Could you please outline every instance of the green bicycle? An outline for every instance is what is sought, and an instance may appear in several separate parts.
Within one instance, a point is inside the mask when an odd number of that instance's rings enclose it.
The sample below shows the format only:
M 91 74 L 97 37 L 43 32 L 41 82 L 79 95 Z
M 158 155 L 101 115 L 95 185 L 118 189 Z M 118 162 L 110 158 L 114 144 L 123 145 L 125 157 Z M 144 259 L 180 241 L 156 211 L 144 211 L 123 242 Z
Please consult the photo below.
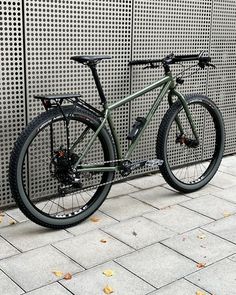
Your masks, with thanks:
M 207 184 L 215 174 L 220 164 L 223 155 L 225 136 L 222 116 L 216 105 L 210 99 L 203 95 L 196 94 L 184 96 L 177 89 L 178 84 L 183 84 L 183 76 L 173 77 L 169 66 L 178 62 L 191 61 L 197 61 L 197 65 L 201 68 L 212 66 L 210 57 L 202 54 L 195 55 L 176 56 L 172 54 L 162 59 L 130 61 L 130 65 L 144 65 L 151 68 L 163 66 L 165 74 L 163 78 L 141 90 L 112 104 L 108 104 L 99 79 L 96 68 L 97 63 L 104 59 L 109 59 L 109 56 L 75 56 L 70 59 L 90 67 L 101 99 L 102 111 L 98 110 L 81 99 L 80 94 L 41 95 L 34 98 L 41 100 L 46 111 L 31 121 L 20 135 L 15 144 L 11 155 L 9 171 L 9 178 L 12 194 L 23 213 L 31 220 L 43 226 L 54 228 L 65 228 L 76 224 L 84 220 L 100 207 L 109 192 L 116 172 L 126 178 L 134 170 L 145 166 L 159 168 L 166 182 L 175 189 L 181 192 L 188 193 L 198 190 Z M 119 139 L 113 123 L 111 114 L 114 110 L 136 98 L 161 86 L 159 94 L 145 117 L 138 117 L 127 137 L 130 143 L 127 151 L 122 155 Z M 131 155 L 141 138 L 161 102 L 167 93 L 169 108 L 164 116 L 159 127 L 156 143 L 156 159 L 141 159 L 132 163 L 130 159 Z

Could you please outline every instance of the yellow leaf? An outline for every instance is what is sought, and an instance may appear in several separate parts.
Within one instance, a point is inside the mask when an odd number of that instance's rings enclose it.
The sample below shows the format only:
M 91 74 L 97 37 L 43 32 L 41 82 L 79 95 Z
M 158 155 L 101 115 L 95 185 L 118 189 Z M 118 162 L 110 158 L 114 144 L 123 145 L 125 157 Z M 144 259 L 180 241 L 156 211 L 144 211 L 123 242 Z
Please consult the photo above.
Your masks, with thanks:
M 2 223 L 3 218 L 4 217 L 0 216 L 0 223 Z
M 12 225 L 16 224 L 16 221 L 12 219 L 12 220 L 9 221 L 9 224 Z
M 59 271 L 53 271 L 54 275 L 58 277 L 62 277 L 63 276 L 63 272 Z
M 206 295 L 206 293 L 201 291 L 196 291 L 196 295 Z
M 72 274 L 70 273 L 66 273 L 63 278 L 66 280 L 68 280 L 72 279 Z
M 101 219 L 95 216 L 94 216 L 90 218 L 91 221 L 96 223 L 97 222 L 101 221 L 99 220 Z
M 205 239 L 206 237 L 206 235 L 205 234 L 201 234 L 196 237 L 200 239 Z
M 4 217 L 6 215 L 2 212 L 0 212 L 0 216 Z
M 109 269 L 110 270 L 107 270 L 103 271 L 103 274 L 108 277 L 110 277 L 114 275 L 114 272 L 113 271 Z
M 228 217 L 231 216 L 231 213 L 227 212 L 225 212 L 223 213 L 224 217 Z
M 111 286 L 107 285 L 106 285 L 103 290 L 104 293 L 106 294 L 110 294 L 114 292 Z
M 199 268 L 204 268 L 206 265 L 206 263 L 198 263 L 197 266 Z
M 107 243 L 107 240 L 103 239 L 101 239 L 100 242 L 103 243 Z

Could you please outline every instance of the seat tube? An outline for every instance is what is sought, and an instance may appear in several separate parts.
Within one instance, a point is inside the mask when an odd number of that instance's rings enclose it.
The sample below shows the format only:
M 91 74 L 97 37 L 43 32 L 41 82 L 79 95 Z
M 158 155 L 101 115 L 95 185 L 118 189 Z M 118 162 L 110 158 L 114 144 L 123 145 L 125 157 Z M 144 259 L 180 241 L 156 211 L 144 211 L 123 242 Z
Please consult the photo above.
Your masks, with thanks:
M 103 91 L 97 71 L 96 66 L 96 64 L 93 64 L 89 65 L 89 66 L 92 72 L 93 76 L 98 92 L 101 99 L 101 102 L 103 106 L 106 102 L 106 99 Z

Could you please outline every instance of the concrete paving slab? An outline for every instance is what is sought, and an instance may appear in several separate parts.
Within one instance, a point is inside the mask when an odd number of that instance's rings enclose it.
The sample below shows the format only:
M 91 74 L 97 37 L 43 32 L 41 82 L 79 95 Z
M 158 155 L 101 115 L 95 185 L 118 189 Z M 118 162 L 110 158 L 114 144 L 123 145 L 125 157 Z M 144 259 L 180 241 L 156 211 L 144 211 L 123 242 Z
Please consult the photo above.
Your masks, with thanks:
M 188 280 L 206 290 L 211 294 L 218 295 L 236 295 L 236 263 L 226 258 L 216 263 L 197 272 L 186 277 Z
M 68 272 L 73 273 L 83 270 L 83 268 L 65 256 L 57 250 L 50 246 L 46 246 L 41 248 L 36 249 L 8 258 L 4 259 L 0 261 L 0 268 L 10 277 L 23 289 L 26 291 L 30 291 L 34 289 L 38 288 L 56 281 L 60 279 L 60 277 L 57 277 L 52 271 L 60 271 L 64 273 Z
M 70 292 L 65 288 L 57 282 L 50 284 L 32 291 L 30 292 L 25 293 L 25 295 L 71 295 L 71 292 Z
M 203 292 L 199 294 L 205 295 L 210 295 L 209 293 L 205 292 L 206 291 L 193 284 L 189 282 L 184 279 L 181 279 L 167 286 L 163 287 L 157 291 L 155 291 L 149 294 L 150 295 L 195 295 L 199 293 L 196 292 Z
M 107 234 L 99 230 L 95 230 L 63 241 L 54 244 L 54 246 L 77 262 L 81 265 L 86 268 L 92 267 L 133 251 L 133 249 L 123 243 L 119 241 Z
M 132 197 L 142 201 L 155 207 L 159 209 L 160 209 L 185 201 L 189 200 L 189 198 L 175 191 L 166 189 L 167 188 L 162 187 L 157 187 L 146 190 L 143 190 L 130 194 Z
M 135 199 L 128 196 L 123 196 L 125 197 L 118 197 L 113 199 L 109 199 L 105 201 L 99 210 L 112 217 L 118 220 L 123 220 L 142 215 L 143 214 L 154 210 L 156 209 Z
M 11 209 L 4 212 L 9 216 L 9 217 L 17 221 L 18 222 L 23 222 L 28 220 L 28 218 L 19 210 L 21 209 L 16 208 L 15 209 Z
M 173 231 L 177 233 L 182 233 L 184 232 L 212 222 L 213 220 L 198 213 L 178 205 L 176 205 L 165 209 L 157 211 L 158 212 L 152 212 L 142 215 L 145 217 L 154 221 L 163 226 L 168 228 Z
M 225 173 L 219 172 L 216 173 L 216 174 L 210 182 L 210 184 L 215 186 L 219 188 L 223 188 L 224 189 L 229 188 L 233 186 L 235 186 L 236 182 L 236 177 Z
M 6 275 L 0 270 L 0 289 L 1 295 L 19 295 L 24 293 L 24 291 L 18 286 Z
M 236 253 L 236 245 L 229 242 L 203 230 L 196 229 L 171 238 L 161 242 L 165 245 L 187 257 L 199 263 L 208 265 L 235 253 Z
M 214 234 L 232 242 L 236 244 L 236 215 L 232 215 L 223 219 L 213 222 L 211 224 L 201 227 L 204 229 Z
M 102 230 L 104 231 L 136 249 L 139 249 L 152 244 L 170 237 L 174 235 L 175 233 L 152 221 L 142 217 L 138 217 L 123 221 L 117 224 L 106 227 Z
M 224 156 L 221 162 L 221 166 L 228 167 L 235 167 L 236 165 L 236 156 L 234 155 L 230 155 L 228 156 Z
M 196 198 L 207 195 L 214 195 L 214 193 L 218 193 L 221 194 L 223 193 L 223 189 L 217 187 L 210 184 L 208 184 L 202 188 L 201 189 L 191 193 L 185 193 L 186 196 L 190 198 Z
M 230 259 L 232 261 L 236 262 L 236 254 L 233 255 L 228 257 L 228 259 Z
M 107 198 L 111 198 L 116 197 L 122 195 L 126 195 L 128 194 L 136 191 L 139 190 L 138 188 L 133 186 L 130 184 L 126 182 L 122 183 L 113 184 Z
M 152 187 L 158 186 L 166 183 L 164 179 L 159 172 L 155 174 L 150 176 L 145 176 L 141 177 L 131 180 L 130 180 L 126 182 L 140 189 L 148 189 Z
M 6 241 L 2 238 L 0 236 L 0 259 L 1 259 L 15 255 L 21 252 L 19 252 L 19 251 Z
M 236 176 L 236 165 L 230 167 L 226 167 L 222 165 L 222 166 L 219 167 L 219 171 L 225 173 L 227 173 L 231 175 Z
M 103 288 L 107 285 L 111 286 L 114 291 L 114 294 L 121 295 L 142 295 L 149 294 L 154 288 L 122 267 L 116 263 L 112 261 L 104 264 L 86 271 L 80 273 L 80 274 L 73 276 L 73 279 L 68 281 L 62 280 L 61 283 L 63 285 L 75 295 L 104 295 Z M 107 277 L 102 273 L 106 270 L 112 270 L 115 274 L 111 277 Z
M 196 263 L 192 261 L 170 249 L 158 243 L 147 247 L 130 254 L 124 256 L 120 258 L 116 259 L 116 261 L 130 271 L 143 279 L 157 288 L 159 288 L 185 276 L 186 275 L 196 270 Z
M 14 222 L 16 223 L 17 221 L 6 214 L 7 213 L 1 212 L 0 221 L 0 229 L 4 228 L 5 227 L 13 226 L 15 225 L 10 223 Z
M 93 215 L 81 223 L 77 225 L 67 229 L 67 231 L 75 235 L 83 234 L 83 233 L 100 228 L 102 228 L 105 226 L 111 225 L 119 222 L 99 211 L 96 211 Z
M 26 221 L 28 222 L 19 223 L 13 226 L 6 227 L 0 230 L 0 235 L 3 237 L 21 251 L 26 251 L 46 245 L 57 241 L 66 239 L 73 236 L 73 235 L 69 233 L 64 230 L 51 230 L 37 225 L 30 221 Z
M 224 199 L 233 203 L 236 203 L 236 185 L 227 189 L 225 189 L 222 191 L 217 191 L 219 192 L 215 191 L 214 193 L 211 194 L 218 197 Z
M 213 196 L 212 195 L 208 195 L 206 196 L 200 197 L 196 199 L 193 199 L 180 204 L 183 206 L 190 209 L 198 212 L 211 218 L 215 219 L 219 219 L 223 218 L 227 215 L 236 213 L 236 204 L 232 204 L 232 203 Z

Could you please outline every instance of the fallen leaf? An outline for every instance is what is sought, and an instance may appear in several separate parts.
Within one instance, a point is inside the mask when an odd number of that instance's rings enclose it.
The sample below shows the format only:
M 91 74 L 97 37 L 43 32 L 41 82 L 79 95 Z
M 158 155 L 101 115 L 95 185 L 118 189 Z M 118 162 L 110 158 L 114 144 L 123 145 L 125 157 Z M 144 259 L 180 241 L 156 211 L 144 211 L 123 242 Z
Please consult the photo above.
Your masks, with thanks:
M 227 212 L 225 212 L 223 213 L 224 217 L 228 217 L 231 216 L 231 213 Z
M 206 237 L 206 235 L 205 234 L 201 234 L 196 237 L 200 239 L 205 239 Z
M 196 291 L 196 295 L 206 295 L 206 293 L 201 291 Z
M 0 216 L 0 223 L 2 223 L 3 218 L 4 217 Z
M 133 229 L 132 234 L 135 236 L 137 236 L 137 234 Z
M 58 277 L 62 277 L 63 276 L 63 272 L 59 271 L 53 271 L 54 275 Z
M 206 246 L 200 245 L 201 248 L 206 248 Z
M 10 219 L 9 224 L 12 225 L 16 224 L 16 221 L 15 220 L 11 220 Z
M 63 278 L 66 280 L 68 280 L 72 279 L 72 274 L 70 273 L 66 273 Z
M 4 217 L 5 215 L 5 213 L 4 212 L 0 212 L 0 216 Z
M 100 242 L 103 243 L 107 243 L 107 240 L 103 239 L 101 239 Z
M 110 277 L 114 275 L 114 272 L 112 270 L 108 269 L 108 270 L 103 271 L 103 274 L 108 277 Z
M 97 222 L 101 221 L 99 220 L 101 219 L 95 216 L 94 216 L 90 218 L 91 221 L 96 223 Z
M 206 265 L 206 263 L 198 263 L 197 266 L 199 268 L 204 268 Z
M 104 293 L 106 294 L 110 294 L 114 292 L 112 288 L 113 287 L 111 287 L 108 285 L 106 285 L 103 290 Z

